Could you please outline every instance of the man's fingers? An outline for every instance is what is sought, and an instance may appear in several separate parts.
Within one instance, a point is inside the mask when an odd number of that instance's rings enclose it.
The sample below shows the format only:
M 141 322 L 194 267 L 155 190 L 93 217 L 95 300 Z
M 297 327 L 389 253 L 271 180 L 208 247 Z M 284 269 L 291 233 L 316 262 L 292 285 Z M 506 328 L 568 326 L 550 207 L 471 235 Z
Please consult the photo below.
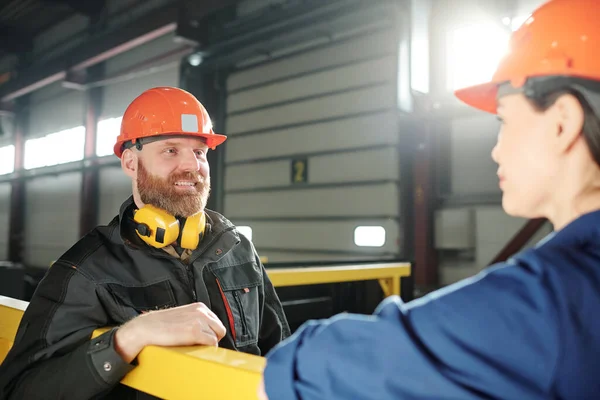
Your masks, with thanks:
M 207 328 L 202 328 L 201 332 L 200 343 L 202 344 L 215 346 L 218 344 L 218 340 L 219 340 L 215 334 L 211 329 Z
M 226 334 L 226 329 L 221 321 L 217 318 L 212 318 L 210 317 L 206 319 L 206 322 L 210 328 L 211 328 L 218 338 L 218 340 L 222 339 Z

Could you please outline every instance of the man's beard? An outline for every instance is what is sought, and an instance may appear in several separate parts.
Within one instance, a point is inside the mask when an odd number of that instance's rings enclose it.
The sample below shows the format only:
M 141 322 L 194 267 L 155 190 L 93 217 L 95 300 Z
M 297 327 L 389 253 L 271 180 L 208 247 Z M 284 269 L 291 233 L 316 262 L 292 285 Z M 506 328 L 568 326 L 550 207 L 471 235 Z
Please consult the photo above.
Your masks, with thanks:
M 198 173 L 186 172 L 172 174 L 166 179 L 150 174 L 140 161 L 138 167 L 137 187 L 143 204 L 150 204 L 166 211 L 170 214 L 176 217 L 188 217 L 204 210 L 210 193 L 210 176 L 204 177 Z M 196 191 L 178 191 L 175 185 L 176 181 L 186 181 L 197 182 L 195 186 Z

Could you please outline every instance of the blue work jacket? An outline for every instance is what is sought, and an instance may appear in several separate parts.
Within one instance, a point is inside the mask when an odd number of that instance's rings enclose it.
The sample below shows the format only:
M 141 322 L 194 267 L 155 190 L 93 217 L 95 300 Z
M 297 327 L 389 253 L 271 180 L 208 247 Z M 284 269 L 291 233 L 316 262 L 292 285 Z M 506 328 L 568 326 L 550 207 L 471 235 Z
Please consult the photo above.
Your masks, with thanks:
M 580 217 L 559 231 L 552 233 L 533 248 L 523 251 L 506 262 L 492 266 L 473 277 L 406 304 L 394 295 L 383 301 L 372 316 L 344 314 L 326 320 L 306 322 L 292 337 L 276 346 L 269 354 L 265 374 L 265 387 L 270 400 L 405 399 L 417 400 L 494 399 L 528 400 L 547 399 L 600 399 L 600 210 Z

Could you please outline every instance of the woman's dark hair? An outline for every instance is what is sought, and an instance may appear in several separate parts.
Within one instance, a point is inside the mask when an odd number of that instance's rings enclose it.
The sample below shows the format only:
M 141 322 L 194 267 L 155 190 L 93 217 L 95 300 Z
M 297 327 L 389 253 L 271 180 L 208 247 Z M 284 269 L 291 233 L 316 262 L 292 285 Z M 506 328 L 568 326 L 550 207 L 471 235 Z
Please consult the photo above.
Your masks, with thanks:
M 549 92 L 538 90 L 534 90 L 526 91 L 526 96 L 530 103 L 537 111 L 541 112 L 545 111 L 553 105 L 559 97 L 565 94 L 570 94 L 577 98 L 583 109 L 584 115 L 583 134 L 591 153 L 597 165 L 600 166 L 600 116 L 597 115 L 581 92 L 571 87 L 563 87 L 565 88 L 555 89 Z

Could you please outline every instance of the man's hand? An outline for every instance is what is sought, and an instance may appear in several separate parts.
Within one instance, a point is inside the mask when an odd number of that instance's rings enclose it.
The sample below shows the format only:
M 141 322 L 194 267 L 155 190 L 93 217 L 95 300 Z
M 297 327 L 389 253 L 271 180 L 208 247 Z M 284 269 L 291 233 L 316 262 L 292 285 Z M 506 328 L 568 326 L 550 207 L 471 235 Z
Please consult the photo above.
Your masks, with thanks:
M 226 330 L 223 324 L 213 312 L 203 303 L 195 303 L 165 310 L 153 311 L 141 315 L 128 322 L 118 329 L 115 335 L 115 342 L 116 350 L 127 363 L 131 362 L 146 345 L 168 346 L 208 345 L 217 346 L 219 341 L 225 336 Z

